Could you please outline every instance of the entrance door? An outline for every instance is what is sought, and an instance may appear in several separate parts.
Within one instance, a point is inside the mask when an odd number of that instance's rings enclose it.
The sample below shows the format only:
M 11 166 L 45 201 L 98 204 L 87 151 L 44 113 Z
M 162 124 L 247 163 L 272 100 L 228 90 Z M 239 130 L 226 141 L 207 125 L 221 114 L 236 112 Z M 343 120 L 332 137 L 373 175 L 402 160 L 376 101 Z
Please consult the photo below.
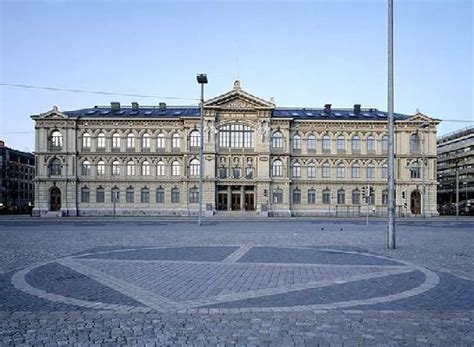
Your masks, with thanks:
M 228 210 L 228 196 L 227 192 L 223 193 L 218 193 L 217 205 L 217 209 L 220 210 L 224 211 Z
M 414 214 L 420 214 L 421 212 L 421 195 L 419 191 L 413 191 L 411 194 L 411 213 Z
M 59 211 L 61 208 L 61 192 L 59 188 L 55 187 L 51 189 L 50 194 L 50 210 L 53 211 Z
M 232 193 L 231 196 L 232 201 L 231 202 L 231 209 L 234 210 L 241 210 L 241 194 L 239 193 Z
M 254 199 L 254 193 L 245 193 L 245 206 L 244 206 L 246 211 L 253 211 L 255 210 Z

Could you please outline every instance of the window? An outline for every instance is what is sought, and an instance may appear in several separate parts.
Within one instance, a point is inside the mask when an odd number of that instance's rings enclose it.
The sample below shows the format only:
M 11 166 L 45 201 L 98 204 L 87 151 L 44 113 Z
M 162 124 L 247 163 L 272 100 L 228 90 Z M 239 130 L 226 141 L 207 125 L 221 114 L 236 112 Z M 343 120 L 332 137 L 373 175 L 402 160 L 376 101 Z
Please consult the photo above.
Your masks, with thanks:
M 299 162 L 295 162 L 292 167 L 292 177 L 297 178 L 301 177 L 301 166 Z
M 126 203 L 133 203 L 134 201 L 134 190 L 131 186 L 126 189 Z
M 232 172 L 233 178 L 240 178 L 240 175 L 241 171 L 239 167 L 234 167 L 233 169 L 232 167 Z
M 371 135 L 370 134 L 367 138 L 367 152 L 375 152 L 375 138 Z
M 159 133 L 161 134 L 158 134 L 157 139 L 157 148 L 160 149 L 164 149 L 165 147 L 165 135 L 163 133 Z
M 82 175 L 85 176 L 89 176 L 91 173 L 91 167 L 90 162 L 86 160 L 82 164 Z
M 301 137 L 297 134 L 296 133 L 293 137 L 293 147 L 292 145 L 293 150 L 301 150 Z
M 315 204 L 316 202 L 316 191 L 313 189 L 309 189 L 308 192 L 308 204 Z
M 164 190 L 161 186 L 156 189 L 156 203 L 164 203 L 165 201 L 165 192 Z
M 283 190 L 279 188 L 277 188 L 273 190 L 273 203 L 278 204 L 284 203 L 283 202 Z
M 191 132 L 190 137 L 190 147 L 200 147 L 200 135 L 199 131 L 195 130 Z
M 97 162 L 97 176 L 104 176 L 105 174 L 105 162 L 101 160 Z
M 180 174 L 180 163 L 178 161 L 174 161 L 172 164 L 172 176 L 179 176 Z
M 113 187 L 111 191 L 111 201 L 112 203 L 116 203 L 120 202 L 120 189 L 117 187 Z
M 415 133 L 410 136 L 410 152 L 413 153 L 420 153 L 420 139 L 418 133 Z
M 382 191 L 382 205 L 388 205 L 388 192 L 389 191 L 386 190 Z
M 314 162 L 310 162 L 308 165 L 307 170 L 307 177 L 310 178 L 315 178 L 316 176 L 316 166 Z
M 200 164 L 199 160 L 195 158 L 190 161 L 190 165 L 189 167 L 190 171 L 189 172 L 190 176 L 199 176 L 200 172 Z
M 135 174 L 135 163 L 133 161 L 129 161 L 127 164 L 127 176 L 134 176 Z
M 370 179 L 374 179 L 375 177 L 375 165 L 371 163 L 372 164 L 368 164 L 367 169 L 367 178 Z
M 147 133 L 145 133 L 142 138 L 142 148 L 145 149 L 149 149 L 150 147 L 150 135 Z
M 133 133 L 129 133 L 131 134 L 128 134 L 127 139 L 127 149 L 134 149 L 135 147 L 135 137 Z
M 114 133 L 112 137 L 112 147 L 115 149 L 119 149 L 120 147 L 120 135 L 118 133 Z
M 383 152 L 387 152 L 388 150 L 388 139 L 387 135 L 383 135 L 382 138 L 382 150 Z
M 341 189 L 337 191 L 337 204 L 340 205 L 344 205 L 345 203 L 345 191 L 342 189 Z
M 227 168 L 225 167 L 220 167 L 219 170 L 219 178 L 223 179 L 227 177 Z
M 120 174 L 120 162 L 116 160 L 114 162 L 113 160 L 112 167 L 112 175 L 115 176 L 119 176 Z
M 339 135 L 337 139 L 337 148 L 338 152 L 345 151 L 345 137 L 343 135 Z
M 322 139 L 322 148 L 323 152 L 330 152 L 331 150 L 331 141 L 329 135 L 324 135 Z
M 100 148 L 105 148 L 105 134 L 101 133 L 99 133 L 97 139 L 97 147 Z
M 272 176 L 275 177 L 279 177 L 283 176 L 283 164 L 281 160 L 276 160 L 273 162 L 272 169 Z
M 63 143 L 63 140 L 61 132 L 57 130 L 56 130 L 52 132 L 51 137 L 51 144 L 53 147 L 54 148 L 58 148 L 62 147 Z
M 357 189 L 356 189 L 352 191 L 352 204 L 355 205 L 360 205 L 361 200 L 360 197 L 360 191 Z
M 388 168 L 387 164 L 384 163 L 381 167 L 381 174 L 382 178 L 387 178 L 388 176 Z
M 316 149 L 316 137 L 312 134 L 308 136 L 307 141 L 307 147 L 308 151 L 315 151 Z
M 149 188 L 145 187 L 141 189 L 141 203 L 149 203 L 150 198 L 149 197 Z
M 360 178 L 360 165 L 357 163 L 356 163 L 352 165 L 351 172 L 351 177 L 354 178 Z
M 352 144 L 352 151 L 355 152 L 359 152 L 360 150 L 360 137 L 358 135 L 354 135 L 351 142 Z
M 231 125 L 222 126 L 219 130 L 219 147 L 224 148 L 254 148 L 254 133 L 253 129 L 248 126 L 240 124 L 229 124 Z
M 198 203 L 199 201 L 199 192 L 198 188 L 194 187 L 193 187 L 189 189 L 189 203 Z
M 157 176 L 164 176 L 165 174 L 165 163 L 163 161 L 159 161 L 157 164 Z
M 375 191 L 368 197 L 369 199 L 369 205 L 374 205 L 375 203 Z
M 89 203 L 90 201 L 90 189 L 87 187 L 83 187 L 81 190 L 81 202 L 84 203 Z
M 180 198 L 179 189 L 175 187 L 171 189 L 171 203 L 179 203 Z
M 283 135 L 281 134 L 282 133 L 278 131 L 274 133 L 272 137 L 272 148 L 279 149 L 283 148 Z
M 90 134 L 86 133 L 84 133 L 82 139 L 82 147 L 85 148 L 90 148 L 91 144 L 91 138 Z
M 337 178 L 345 178 L 345 167 L 343 163 L 339 163 L 337 167 Z
M 250 179 L 253 178 L 253 167 L 250 166 L 245 168 L 245 177 L 246 179 Z
M 330 190 L 326 189 L 324 190 L 323 191 L 322 196 L 322 200 L 323 204 L 329 204 L 331 203 Z
M 300 189 L 297 188 L 293 190 L 292 197 L 292 203 L 295 204 L 301 204 L 301 193 Z
M 418 163 L 419 162 L 413 162 L 410 167 L 410 178 L 415 179 L 417 179 L 421 177 L 420 167 Z
M 100 185 L 96 190 L 96 203 L 104 203 L 105 199 L 105 190 Z
M 180 147 L 180 135 L 178 133 L 174 133 L 172 136 L 172 148 L 175 149 L 179 149 Z
M 150 165 L 148 161 L 144 161 L 142 164 L 142 176 L 149 176 L 150 174 Z
M 324 163 L 322 166 L 322 177 L 325 178 L 330 178 L 330 167 L 329 163 Z

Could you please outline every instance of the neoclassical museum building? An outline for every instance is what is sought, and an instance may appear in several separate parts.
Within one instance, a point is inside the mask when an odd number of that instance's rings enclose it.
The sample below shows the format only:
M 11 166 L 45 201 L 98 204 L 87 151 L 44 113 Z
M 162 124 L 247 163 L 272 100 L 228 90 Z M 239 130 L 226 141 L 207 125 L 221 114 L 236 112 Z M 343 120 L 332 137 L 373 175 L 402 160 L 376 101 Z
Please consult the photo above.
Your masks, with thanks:
M 322 108 L 284 108 L 245 92 L 237 80 L 231 91 L 204 102 L 204 160 L 203 207 L 206 216 L 252 215 L 261 216 L 359 216 L 367 214 L 381 216 L 387 214 L 387 113 L 373 108 L 363 108 L 357 104 L 350 108 L 333 108 L 328 103 Z M 137 102 L 125 107 L 116 101 L 109 106 L 99 106 L 71 111 L 61 111 L 55 106 L 51 111 L 33 116 L 36 132 L 36 170 L 34 214 L 38 216 L 55 215 L 70 216 L 121 215 L 188 216 L 197 214 L 199 198 L 200 107 L 171 106 L 161 103 L 157 106 L 140 106 Z M 436 170 L 436 127 L 439 121 L 418 112 L 413 115 L 395 114 L 395 138 L 396 206 L 398 215 L 437 215 L 436 204 L 437 189 Z

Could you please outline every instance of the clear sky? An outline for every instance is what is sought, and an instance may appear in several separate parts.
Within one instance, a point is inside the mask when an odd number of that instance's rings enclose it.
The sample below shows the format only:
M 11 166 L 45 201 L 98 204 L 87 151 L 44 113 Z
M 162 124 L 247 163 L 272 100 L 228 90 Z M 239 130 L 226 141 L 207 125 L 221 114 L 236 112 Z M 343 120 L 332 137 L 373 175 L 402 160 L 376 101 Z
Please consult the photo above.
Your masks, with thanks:
M 0 0 L 1 60 L 0 82 L 125 93 L 198 98 L 200 90 L 194 76 L 199 72 L 208 73 L 209 83 L 205 88 L 206 98 L 214 97 L 231 89 L 237 74 L 244 90 L 264 99 L 274 97 L 277 106 L 321 107 L 328 102 L 338 107 L 350 107 L 355 103 L 386 110 L 386 52 L 387 12 L 385 0 L 361 1 L 215 1 L 209 2 L 187 1 L 12 1 Z M 411 114 L 417 109 L 430 116 L 447 120 L 438 127 L 439 135 L 473 124 L 473 2 L 469 0 L 395 0 L 395 112 Z M 143 105 L 156 105 L 161 101 L 177 105 L 198 104 L 194 101 L 96 95 L 0 87 L 0 137 L 9 147 L 34 151 L 34 124 L 29 115 L 48 111 L 56 104 L 62 111 L 108 104 L 113 100 L 125 104 L 136 101 Z

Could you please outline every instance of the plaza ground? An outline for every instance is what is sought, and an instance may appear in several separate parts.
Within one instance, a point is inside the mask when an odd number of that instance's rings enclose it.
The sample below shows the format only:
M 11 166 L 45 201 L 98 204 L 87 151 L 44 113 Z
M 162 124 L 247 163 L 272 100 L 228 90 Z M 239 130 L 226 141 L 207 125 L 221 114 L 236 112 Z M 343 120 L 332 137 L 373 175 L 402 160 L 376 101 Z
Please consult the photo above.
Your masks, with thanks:
M 265 219 L 225 221 L 211 220 L 199 228 L 193 220 L 116 218 L 91 219 L 79 218 L 45 219 L 3 216 L 0 220 L 0 344 L 102 344 L 287 345 L 401 345 L 474 345 L 474 220 L 467 218 L 402 219 L 397 222 L 397 250 L 386 249 L 386 221 L 372 219 L 367 227 L 364 219 Z

